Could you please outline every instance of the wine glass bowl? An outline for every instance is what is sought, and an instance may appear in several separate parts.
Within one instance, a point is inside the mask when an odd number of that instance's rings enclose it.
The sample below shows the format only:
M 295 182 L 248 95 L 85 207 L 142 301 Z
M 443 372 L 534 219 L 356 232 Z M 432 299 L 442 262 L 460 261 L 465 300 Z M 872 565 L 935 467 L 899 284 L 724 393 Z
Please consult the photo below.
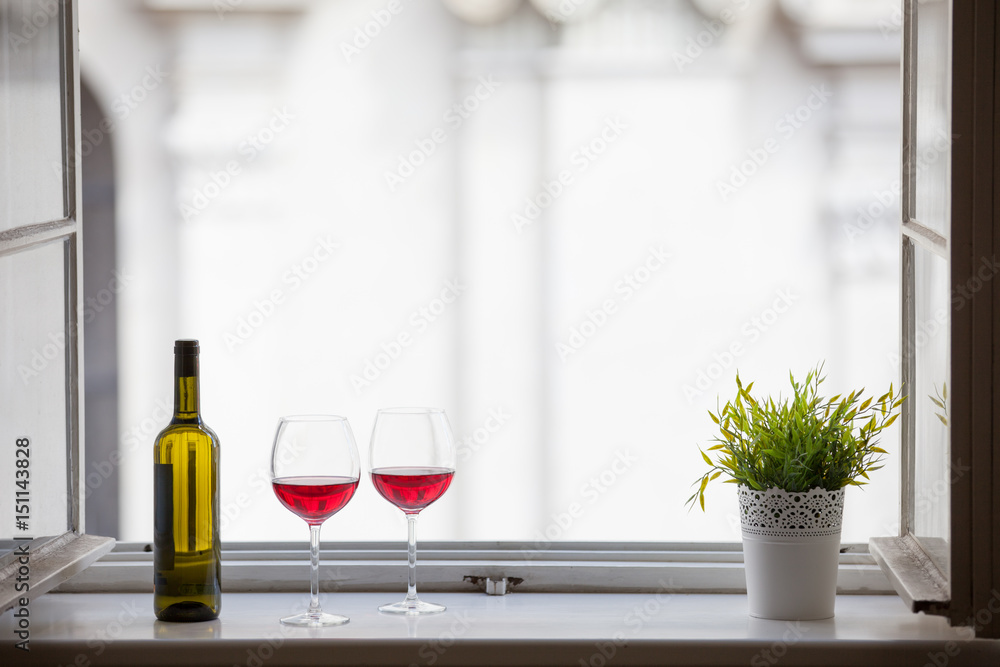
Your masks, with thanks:
M 379 606 L 381 612 L 411 615 L 437 613 L 445 610 L 445 606 L 422 601 L 418 598 L 416 588 L 416 545 L 415 530 L 417 514 L 442 496 L 450 485 L 455 471 L 455 442 L 444 410 L 433 408 L 387 408 L 379 410 L 372 433 L 369 454 L 371 477 L 376 490 L 387 500 L 405 513 L 408 526 L 408 585 L 407 594 L 403 601 Z
M 454 470 L 431 467 L 397 467 L 389 466 L 372 471 L 373 484 L 381 495 L 405 513 L 418 513 L 439 498 L 451 484 Z
M 330 415 L 283 416 L 279 421 L 272 450 L 270 473 L 273 489 L 278 500 L 289 510 L 306 521 L 310 530 L 311 595 L 309 608 L 306 612 L 280 619 L 283 624 L 308 627 L 323 627 L 348 623 L 348 617 L 323 612 L 319 604 L 318 572 L 319 568 L 320 530 L 324 522 L 344 507 L 354 495 L 360 481 L 360 461 L 353 434 L 346 418 Z
M 359 483 L 359 479 L 339 476 L 301 476 L 276 478 L 272 482 L 273 488 L 278 499 L 286 508 L 302 518 L 310 525 L 320 524 L 344 507 L 354 494 Z

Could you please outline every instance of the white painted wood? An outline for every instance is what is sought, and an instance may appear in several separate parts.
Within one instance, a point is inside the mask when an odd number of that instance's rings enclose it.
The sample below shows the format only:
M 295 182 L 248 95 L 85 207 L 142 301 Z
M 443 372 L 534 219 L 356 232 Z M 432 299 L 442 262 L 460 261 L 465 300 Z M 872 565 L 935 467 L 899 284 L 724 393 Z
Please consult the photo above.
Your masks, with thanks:
M 555 545 L 541 552 L 526 551 L 518 545 L 460 543 L 451 548 L 439 543 L 428 543 L 418 553 L 418 577 L 422 591 L 475 591 L 481 589 L 468 578 L 521 579 L 512 589 L 516 592 L 591 592 L 614 593 L 652 591 L 666 583 L 676 591 L 706 593 L 743 593 L 746 587 L 740 545 L 723 545 L 716 551 L 708 545 L 627 545 L 616 550 L 606 545 L 583 544 Z M 321 585 L 325 590 L 364 591 L 393 591 L 405 586 L 406 574 L 404 545 L 370 543 L 337 545 L 326 543 L 321 554 Z M 276 592 L 301 590 L 308 580 L 308 552 L 305 545 L 279 544 L 261 548 L 223 548 L 223 586 L 226 591 Z M 124 545 L 58 589 L 63 592 L 149 591 L 152 579 L 152 556 L 142 545 Z M 840 558 L 836 589 L 843 594 L 890 594 L 893 590 L 873 559 L 857 545 L 846 545 Z
M 887 537 L 872 538 L 870 546 L 872 555 L 886 573 L 891 584 L 905 604 L 914 612 L 946 609 L 950 598 L 947 578 L 935 565 L 933 561 L 923 550 L 920 543 L 911 536 Z
M 39 538 L 17 544 L 19 550 L 6 553 L 0 563 L 0 610 L 50 590 L 111 549 L 114 540 L 83 535 L 82 400 L 82 250 L 80 242 L 79 81 L 76 3 L 71 0 L 36 1 L 0 4 L 0 30 L 5 36 L 0 81 L 0 124 L 5 130 L 6 167 L 0 169 L 0 260 L 18 268 L 18 282 L 3 295 L 0 305 L 12 343 L 4 345 L 0 364 L 6 371 L 0 380 L 0 406 L 16 406 L 9 396 L 28 396 L 32 409 L 2 414 L 3 444 L 11 456 L 0 463 L 5 479 L 2 486 L 14 500 L 12 441 L 24 436 L 31 439 L 27 482 L 28 520 L 7 518 L 0 532 L 5 538 Z M 58 401 L 44 393 L 44 387 L 25 388 L 13 368 L 31 355 L 33 346 L 49 343 L 54 349 L 52 370 L 66 376 L 58 385 Z M 47 341 L 23 323 L 32 321 L 43 307 L 33 296 L 41 288 L 59 304 L 59 323 L 50 327 Z M 48 257 L 24 267 L 16 265 L 26 249 Z
M 943 236 L 914 220 L 907 220 L 902 223 L 901 230 L 903 234 L 911 239 L 918 245 L 947 259 L 949 251 L 948 248 L 948 240 Z
M 43 538 L 19 543 L 15 549 L 0 559 L 0 613 L 20 604 L 21 599 L 34 600 L 85 569 L 101 556 L 111 551 L 115 541 L 110 538 L 67 533 L 55 538 Z
M 883 596 L 838 597 L 836 618 L 826 621 L 791 623 L 748 618 L 744 595 L 681 595 L 658 589 L 643 594 L 595 595 L 514 594 L 499 598 L 478 594 L 440 593 L 425 596 L 448 606 L 446 613 L 424 618 L 396 618 L 378 614 L 376 606 L 394 598 L 386 593 L 339 593 L 323 596 L 323 607 L 351 617 L 349 625 L 317 631 L 280 626 L 278 618 L 308 603 L 307 586 L 300 592 L 284 594 L 226 594 L 220 619 L 206 623 L 182 624 L 157 623 L 152 613 L 151 593 L 48 595 L 32 604 L 31 664 L 71 664 L 81 656 L 89 664 L 138 666 L 143 665 L 214 664 L 311 665 L 541 665 L 657 664 L 662 665 L 923 665 L 934 655 L 947 656 L 948 667 L 1000 664 L 1000 643 L 979 640 L 967 641 L 968 633 L 949 627 L 944 619 L 912 614 L 895 599 Z M 22 664 L 26 656 L 6 641 L 0 643 L 0 664 Z M 0 618 L 0 636 L 11 637 L 12 619 L 8 613 Z

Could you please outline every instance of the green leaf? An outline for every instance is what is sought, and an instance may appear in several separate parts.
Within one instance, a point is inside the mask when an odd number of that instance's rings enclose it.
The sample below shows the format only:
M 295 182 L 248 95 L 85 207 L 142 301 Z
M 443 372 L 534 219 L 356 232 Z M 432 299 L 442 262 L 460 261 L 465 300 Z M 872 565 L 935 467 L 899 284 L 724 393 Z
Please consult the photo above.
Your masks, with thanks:
M 713 442 L 699 448 L 710 469 L 696 481 L 697 487 L 724 476 L 723 483 L 743 484 L 757 490 L 772 487 L 801 491 L 816 486 L 832 489 L 865 484 L 887 451 L 877 446 L 876 436 L 897 418 L 891 403 L 903 399 L 891 388 L 877 400 L 866 398 L 864 388 L 828 399 L 821 395 L 822 364 L 809 371 L 801 383 L 789 372 L 792 395 L 763 396 L 756 400 L 751 393 L 753 382 L 743 386 L 741 377 L 734 395 L 721 410 L 709 411 L 719 431 Z M 706 452 L 717 452 L 714 464 Z M 699 490 L 699 502 L 703 499 L 704 491 Z
M 709 466 L 713 466 L 713 464 L 710 458 L 704 452 L 700 452 L 704 460 Z
M 711 418 L 714 422 L 715 424 L 719 425 L 720 423 L 719 419 L 710 411 L 708 411 L 708 413 Z
M 891 416 L 886 422 L 883 426 L 883 428 L 885 428 L 889 426 L 896 420 L 899 415 L 898 413 Z

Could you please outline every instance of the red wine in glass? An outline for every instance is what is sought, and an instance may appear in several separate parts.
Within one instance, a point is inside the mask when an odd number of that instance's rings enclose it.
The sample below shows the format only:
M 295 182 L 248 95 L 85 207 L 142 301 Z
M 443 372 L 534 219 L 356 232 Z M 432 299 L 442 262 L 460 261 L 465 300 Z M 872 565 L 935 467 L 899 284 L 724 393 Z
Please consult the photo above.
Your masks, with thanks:
M 407 594 L 403 601 L 379 606 L 380 612 L 406 615 L 439 613 L 445 610 L 445 606 L 420 600 L 417 594 L 416 579 L 416 523 L 419 513 L 442 496 L 451 484 L 455 471 L 456 448 L 453 435 L 444 410 L 436 408 L 385 408 L 378 411 L 373 429 L 369 451 L 369 461 L 372 481 L 380 495 L 405 513 L 407 520 Z
M 320 531 L 324 522 L 346 506 L 356 492 L 360 477 L 360 461 L 352 431 L 346 419 L 335 415 L 302 415 L 282 417 L 279 422 L 272 449 L 270 477 L 275 495 L 283 506 L 307 522 L 310 536 L 310 606 L 305 612 L 280 619 L 282 624 L 313 628 L 341 625 L 350 621 L 346 616 L 323 612 L 319 600 Z
M 385 467 L 372 470 L 372 478 L 377 491 L 388 501 L 405 512 L 410 513 L 418 512 L 437 500 L 450 486 L 454 473 L 453 469 L 437 467 Z
M 359 479 L 334 476 L 294 476 L 277 478 L 272 481 L 274 491 L 279 500 L 285 507 L 311 524 L 321 524 L 345 506 L 353 496 L 359 483 Z

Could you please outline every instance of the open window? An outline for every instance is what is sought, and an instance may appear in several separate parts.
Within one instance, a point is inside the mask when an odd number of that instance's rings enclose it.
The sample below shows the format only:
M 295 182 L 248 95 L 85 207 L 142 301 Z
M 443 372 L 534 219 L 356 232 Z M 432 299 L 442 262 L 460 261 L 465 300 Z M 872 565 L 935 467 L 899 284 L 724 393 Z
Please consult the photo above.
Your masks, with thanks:
M 904 7 L 902 220 L 901 225 L 902 314 L 901 345 L 903 390 L 908 397 L 903 407 L 903 465 L 900 537 L 872 539 L 871 549 L 902 598 L 913 610 L 946 615 L 953 624 L 973 626 L 979 636 L 1000 637 L 1000 621 L 993 596 L 1000 581 L 1000 451 L 997 428 L 1000 417 L 1000 323 L 997 319 L 1000 290 L 993 281 L 998 272 L 996 192 L 1000 183 L 997 161 L 997 107 L 998 13 L 994 2 L 906 1 Z
M 0 127 L 4 128 L 4 152 L 0 167 L 0 284 L 3 288 L 0 334 L 0 474 L 5 497 L 0 509 L 0 611 L 8 608 L 21 597 L 33 598 L 54 587 L 112 548 L 114 540 L 83 535 L 81 438 L 81 331 L 79 184 L 77 155 L 79 111 L 75 4 L 50 0 L 30 3 L 8 2 L 0 3 Z
M 904 169 L 902 181 L 902 377 L 909 400 L 904 404 L 901 536 L 873 540 L 872 549 L 902 597 L 914 610 L 946 614 L 953 623 L 974 624 L 982 636 L 1000 636 L 1000 623 L 989 604 L 1000 582 L 1000 450 L 997 446 L 1000 414 L 1000 290 L 993 287 L 996 260 L 997 122 L 998 11 L 992 2 L 906 1 L 904 13 Z M 15 504 L 0 503 L 0 540 L 5 551 L 27 542 L 33 554 L 31 595 L 46 591 L 111 547 L 110 540 L 85 536 L 81 510 L 84 468 L 81 456 L 82 410 L 79 176 L 79 80 L 74 3 L 39 0 L 33 3 L 3 3 L 0 14 L 6 39 L 0 47 L 0 119 L 7 130 L 4 159 L 0 163 L 0 282 L 3 286 L 0 338 L 0 490 L 31 492 L 23 520 Z M 678 584 L 689 590 L 739 590 L 736 546 L 676 545 L 673 550 L 621 543 L 547 546 L 534 560 L 508 545 L 439 544 L 437 559 L 467 562 L 473 550 L 500 573 L 548 571 L 549 589 L 571 589 L 586 581 L 612 581 L 609 590 L 636 590 L 656 584 L 647 574 L 674 558 L 688 578 Z M 289 573 L 287 545 L 261 544 L 245 561 L 257 561 L 242 569 L 248 589 L 275 578 L 258 576 L 256 566 Z M 353 584 L 371 589 L 384 585 L 384 546 L 351 551 L 362 563 Z M 9 552 L 0 563 L 0 603 L 10 605 L 18 556 Z M 103 589 L 149 585 L 143 568 L 132 568 L 128 575 L 92 579 Z M 608 554 L 614 554 L 622 573 L 606 577 Z M 439 584 L 456 586 L 456 565 Z M 113 563 L 136 556 L 122 553 Z M 861 567 L 851 575 L 863 581 Z

